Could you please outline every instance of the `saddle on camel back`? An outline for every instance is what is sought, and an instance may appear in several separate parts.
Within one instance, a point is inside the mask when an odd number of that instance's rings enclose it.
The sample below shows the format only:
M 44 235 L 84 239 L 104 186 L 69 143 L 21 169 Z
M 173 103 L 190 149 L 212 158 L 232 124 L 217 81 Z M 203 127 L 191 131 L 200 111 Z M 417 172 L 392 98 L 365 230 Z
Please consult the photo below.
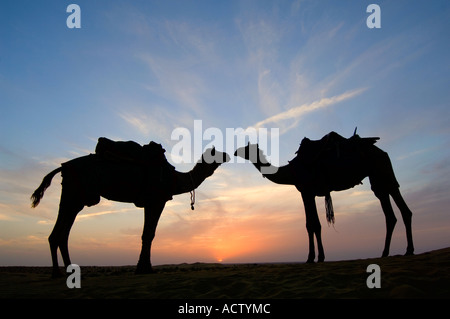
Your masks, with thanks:
M 345 138 L 333 131 L 327 134 L 319 140 L 310 140 L 309 138 L 305 137 L 302 141 L 299 148 L 296 153 L 302 160 L 307 162 L 326 161 L 334 161 L 340 159 L 341 155 L 345 157 L 347 152 L 352 152 L 365 147 L 374 145 L 380 138 L 378 137 L 366 137 L 362 138 L 356 134 L 356 128 L 353 135 L 349 138 Z
M 334 214 L 330 192 L 344 190 L 355 186 L 362 183 L 362 180 L 367 176 L 366 165 L 370 158 L 374 145 L 379 139 L 379 137 L 366 137 L 362 138 L 356 134 L 356 128 L 353 135 L 349 138 L 345 138 L 333 131 L 325 135 L 319 140 L 311 140 L 305 137 L 302 141 L 299 148 L 296 153 L 297 157 L 290 162 L 300 170 L 297 173 L 302 175 L 304 183 L 302 186 L 306 189 L 313 190 L 317 196 L 325 196 L 325 203 L 328 223 L 334 223 Z M 296 166 L 295 162 L 301 164 Z
M 175 168 L 167 160 L 164 154 L 165 150 L 162 145 L 152 141 L 148 144 L 142 146 L 134 141 L 114 141 L 104 137 L 100 137 L 95 149 L 95 153 L 100 159 L 116 163 L 119 165 L 129 165 L 141 168 L 144 179 L 148 181 L 147 187 L 151 187 L 156 181 L 161 191 L 173 187 L 173 175 Z
M 136 164 L 145 165 L 156 165 L 167 161 L 164 154 L 165 152 L 161 145 L 152 141 L 150 143 L 143 146 L 133 141 L 114 141 L 104 137 L 100 137 L 96 146 L 95 151 L 96 154 L 106 160 L 131 162 Z
M 121 162 L 126 162 L 129 164 L 133 164 L 149 168 L 155 168 L 157 169 L 166 167 L 172 170 L 175 169 L 167 160 L 164 154 L 165 150 L 161 145 L 152 141 L 148 144 L 142 146 L 134 141 L 114 141 L 104 137 L 99 137 L 95 150 L 96 155 L 105 160 Z

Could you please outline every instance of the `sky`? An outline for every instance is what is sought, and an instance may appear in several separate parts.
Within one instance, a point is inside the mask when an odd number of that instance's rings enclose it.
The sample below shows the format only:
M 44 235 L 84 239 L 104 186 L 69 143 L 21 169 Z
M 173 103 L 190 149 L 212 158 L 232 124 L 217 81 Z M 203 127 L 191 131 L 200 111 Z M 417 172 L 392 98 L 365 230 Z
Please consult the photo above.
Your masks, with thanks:
M 450 2 L 445 0 L 383 1 L 246 1 L 37 1 L 7 0 L 0 3 L 0 265 L 50 266 L 51 262 L 47 238 L 56 220 L 61 190 L 61 175 L 57 175 L 37 209 L 31 209 L 29 198 L 44 176 L 64 162 L 94 152 L 97 139 L 102 136 L 117 140 L 132 140 L 144 145 L 154 140 L 164 146 L 168 160 L 180 171 L 190 171 L 199 156 L 192 145 L 190 161 L 181 163 L 171 151 L 180 142 L 172 134 L 178 128 L 186 128 L 205 148 L 212 143 L 204 133 L 210 127 L 223 133 L 222 140 L 216 136 L 216 147 L 231 154 L 240 142 L 225 134 L 227 129 L 250 128 L 279 132 L 264 151 L 275 164 L 284 165 L 293 158 L 303 137 L 319 139 L 332 130 L 348 138 L 357 126 L 359 136 L 380 136 L 377 146 L 389 153 L 404 198 L 412 211 L 415 252 L 419 253 L 450 246 L 450 85 Z M 222 166 L 197 189 L 195 211 L 191 211 L 189 194 L 178 195 L 168 202 L 159 223 L 152 249 L 153 265 L 200 262 L 246 263 L 265 262 L 304 262 L 309 254 L 304 210 L 300 193 L 292 186 L 272 184 L 249 163 L 238 162 L 235 158 Z M 79 214 L 71 231 L 69 246 L 72 262 L 82 265 L 132 265 L 137 263 L 141 244 L 144 211 L 131 204 L 102 200 L 98 205 L 85 209 Z M 323 198 L 316 198 L 327 261 L 379 257 L 384 246 L 385 220 L 379 202 L 373 194 L 367 177 L 361 185 L 345 191 L 332 193 L 336 222 L 334 226 L 327 225 Z M 406 252 L 406 235 L 399 211 L 394 207 L 398 221 L 391 244 L 391 256 Z M 374 2 L 380 6 L 381 28 L 368 28 L 366 7 Z M 68 28 L 66 8 L 72 2 L 80 7 L 81 28 Z

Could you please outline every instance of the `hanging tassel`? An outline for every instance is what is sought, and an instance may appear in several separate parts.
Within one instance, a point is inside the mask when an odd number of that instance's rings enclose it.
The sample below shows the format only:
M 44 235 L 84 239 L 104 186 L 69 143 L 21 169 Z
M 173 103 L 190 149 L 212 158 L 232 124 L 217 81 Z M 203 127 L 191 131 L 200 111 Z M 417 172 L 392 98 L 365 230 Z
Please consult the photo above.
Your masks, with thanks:
M 332 199 L 330 195 L 330 193 L 329 193 L 325 195 L 325 203 L 326 213 L 326 217 L 328 224 L 332 223 L 333 224 L 335 223 L 334 212 L 332 201 Z
M 191 172 L 189 172 L 189 174 L 193 189 L 194 190 L 190 191 L 191 206 L 191 210 L 194 210 L 195 198 L 195 185 Z
M 191 210 L 194 210 L 195 198 L 195 190 L 194 190 L 190 192 L 191 198 Z

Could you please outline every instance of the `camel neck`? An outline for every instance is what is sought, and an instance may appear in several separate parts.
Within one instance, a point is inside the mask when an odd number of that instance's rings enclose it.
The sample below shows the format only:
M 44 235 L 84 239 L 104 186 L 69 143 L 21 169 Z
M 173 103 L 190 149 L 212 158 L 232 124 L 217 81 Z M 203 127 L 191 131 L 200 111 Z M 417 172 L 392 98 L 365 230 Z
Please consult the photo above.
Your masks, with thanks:
M 262 152 L 259 152 L 258 156 L 256 161 L 252 162 L 255 167 L 261 172 L 264 177 L 275 183 L 280 184 L 291 185 L 295 185 L 295 180 L 289 165 L 278 167 L 271 164 L 267 159 Z
M 212 175 L 219 165 L 215 163 L 210 164 L 203 162 L 198 162 L 191 171 L 187 172 L 181 172 L 175 171 L 175 187 L 173 195 L 183 194 L 194 190 L 207 178 Z

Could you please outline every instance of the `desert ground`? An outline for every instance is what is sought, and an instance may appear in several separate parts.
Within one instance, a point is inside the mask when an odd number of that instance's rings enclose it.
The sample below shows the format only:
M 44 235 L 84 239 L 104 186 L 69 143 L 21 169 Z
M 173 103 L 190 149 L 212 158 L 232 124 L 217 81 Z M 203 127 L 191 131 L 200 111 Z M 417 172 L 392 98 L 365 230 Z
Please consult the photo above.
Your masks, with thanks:
M 81 266 L 81 288 L 69 289 L 66 284 L 66 278 L 50 279 L 51 267 L 0 267 L 0 299 L 52 299 L 56 298 L 73 299 L 110 298 L 141 299 L 261 299 L 334 298 L 364 298 L 450 298 L 450 247 L 411 256 L 393 256 L 385 258 L 364 259 L 310 264 L 298 263 L 254 264 L 208 264 L 202 263 L 154 266 L 157 273 L 149 275 L 134 275 L 134 266 L 107 267 Z M 380 288 L 369 289 L 366 282 L 371 273 L 367 272 L 367 267 L 372 263 L 380 266 Z

